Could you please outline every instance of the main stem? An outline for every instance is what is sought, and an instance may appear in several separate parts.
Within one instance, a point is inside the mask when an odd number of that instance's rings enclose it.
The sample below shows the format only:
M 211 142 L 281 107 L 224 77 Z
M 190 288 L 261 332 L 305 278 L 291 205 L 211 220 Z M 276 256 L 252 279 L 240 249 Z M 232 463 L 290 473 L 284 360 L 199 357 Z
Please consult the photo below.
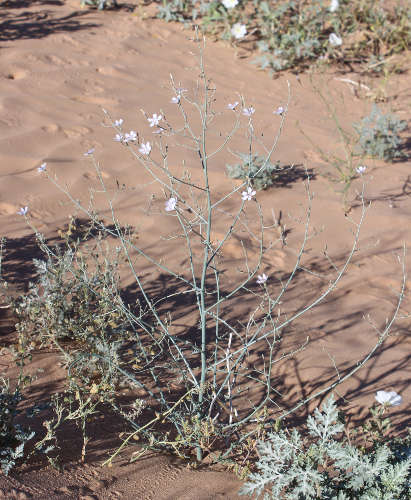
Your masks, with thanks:
M 206 310 L 205 297 L 206 279 L 210 248 L 210 240 L 212 217 L 211 201 L 208 176 L 207 163 L 206 138 L 208 107 L 208 89 L 204 69 L 202 53 L 200 59 L 201 76 L 204 86 L 204 97 L 202 117 L 201 143 L 198 152 L 201 159 L 205 184 L 205 188 L 207 195 L 207 221 L 205 238 L 203 242 L 204 246 L 203 262 L 200 286 L 200 314 L 201 336 L 201 372 L 199 396 L 199 411 L 198 415 L 200 419 L 203 415 L 202 405 L 204 398 L 204 394 L 207 370 L 206 359 Z M 197 445 L 197 460 L 202 461 L 202 451 L 200 445 Z

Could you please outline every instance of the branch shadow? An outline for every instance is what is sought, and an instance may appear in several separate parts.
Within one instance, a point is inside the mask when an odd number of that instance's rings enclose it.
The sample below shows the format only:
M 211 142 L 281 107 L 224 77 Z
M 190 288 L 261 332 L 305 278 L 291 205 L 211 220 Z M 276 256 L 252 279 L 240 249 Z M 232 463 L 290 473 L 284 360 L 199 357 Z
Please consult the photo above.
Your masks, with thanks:
M 392 207 L 394 207 L 396 202 L 398 202 L 408 198 L 411 196 L 411 175 L 409 175 L 403 184 L 399 192 L 384 192 L 377 196 L 365 196 L 358 193 L 351 205 L 351 208 L 357 208 L 363 206 L 363 203 L 367 204 L 371 202 L 380 201 L 389 202 Z
M 305 322 L 297 322 L 294 326 L 295 340 L 291 345 L 292 349 L 297 346 L 298 340 L 309 334 L 311 338 L 308 351 L 292 358 L 285 366 L 278 366 L 274 371 L 275 386 L 281 387 L 285 395 L 279 401 L 283 407 L 281 411 L 276 412 L 277 416 L 295 407 L 308 396 L 315 394 L 350 373 L 375 345 L 379 334 L 388 326 L 389 316 L 375 323 L 374 319 L 377 303 L 358 304 L 354 309 L 341 308 L 341 302 L 359 286 L 364 283 L 359 279 L 347 287 L 340 286 L 318 306 L 326 310 L 326 314 L 316 309 L 317 313 L 310 313 L 309 325 L 304 328 Z M 368 400 L 375 404 L 375 394 L 377 390 L 388 389 L 387 384 L 400 394 L 408 390 L 411 377 L 411 352 L 406 349 L 409 336 L 409 327 L 401 324 L 400 317 L 391 327 L 389 335 L 373 354 L 366 364 L 345 382 L 342 386 L 337 385 L 332 391 L 336 396 L 337 406 L 347 412 L 349 425 L 357 428 L 370 416 Z M 294 413 L 285 418 L 286 424 L 293 427 L 305 424 L 307 417 L 329 397 L 331 391 L 327 391 L 302 406 Z M 394 434 L 404 436 L 409 426 L 409 413 L 411 405 L 402 404 L 398 409 L 390 408 L 389 415 L 393 423 Z M 304 294 L 307 303 L 312 302 L 320 292 L 320 286 L 312 292 L 308 282 L 304 282 L 300 273 L 300 279 L 294 279 L 294 293 Z M 314 261 L 308 268 L 318 273 L 327 271 L 327 266 Z M 395 310 L 398 291 L 393 291 L 391 311 Z M 329 356 L 329 363 L 324 363 L 325 356 L 319 356 L 321 349 Z M 356 338 L 351 332 L 362 331 L 364 336 Z M 303 308 L 299 305 L 290 314 L 290 316 Z M 340 268 L 343 257 L 334 261 Z M 361 260 L 358 256 L 352 261 L 354 265 Z M 313 355 L 311 362 L 307 363 L 307 355 Z M 334 355 L 340 359 L 335 365 Z
M 1 278 L 13 286 L 15 285 L 17 290 L 27 292 L 30 280 L 33 280 L 36 276 L 36 267 L 33 262 L 34 259 L 41 260 L 47 260 L 47 255 L 42 250 L 39 245 L 35 234 L 31 234 L 26 236 L 13 238 L 6 238 L 4 253 L 1 263 Z M 70 218 L 72 219 L 45 240 L 45 245 L 62 251 L 68 246 L 63 237 L 67 237 L 69 242 L 85 242 L 99 237 L 104 238 L 108 237 L 107 233 L 102 234 L 98 226 L 94 223 L 82 218 Z M 114 225 L 107 225 L 107 229 L 115 234 L 116 230 Z M 130 231 L 130 227 L 119 227 L 122 232 Z
M 0 41 L 11 41 L 25 39 L 40 39 L 55 33 L 68 32 L 75 32 L 81 30 L 96 28 L 100 26 L 99 24 L 86 21 L 88 11 L 78 12 L 74 12 L 58 17 L 52 17 L 50 10 L 34 11 L 26 10 L 18 13 L 4 10 L 2 9 L 21 8 L 29 7 L 34 3 L 39 3 L 43 5 L 61 6 L 65 3 L 58 0 L 39 0 L 39 2 L 31 2 L 22 0 L 10 1 L 3 2 L 0 8 Z
M 286 165 L 279 168 L 279 173 L 275 175 L 274 182 L 273 186 L 278 187 L 284 187 L 291 188 L 293 183 L 303 180 L 313 180 L 317 177 L 313 169 L 304 167 L 302 164 L 296 164 L 294 165 Z
M 407 137 L 401 144 L 399 148 L 399 150 L 401 154 L 402 161 L 408 161 L 411 157 L 411 137 Z
M 186 355 L 196 375 L 200 368 L 199 349 L 201 342 L 201 334 L 199 326 L 195 293 L 184 293 L 186 285 L 178 278 L 162 273 L 154 277 L 147 269 L 140 276 L 150 301 L 157 304 L 159 315 L 163 318 L 170 314 L 172 318 L 174 338 Z M 336 379 L 336 372 L 331 362 L 328 366 L 320 366 L 314 362 L 315 375 L 308 379 L 301 363 L 305 356 L 303 352 L 292 356 L 275 365 L 271 373 L 272 399 L 280 402 L 283 410 L 291 409 L 304 398 L 320 390 Z M 384 354 L 399 347 L 400 341 L 383 345 L 370 360 L 368 365 L 354 376 L 351 385 L 337 403 L 343 406 L 349 398 L 369 396 L 376 384 L 383 384 L 386 377 L 396 375 L 394 381 L 396 390 L 400 392 L 406 388 L 410 377 L 404 375 L 410 365 L 411 354 L 405 353 L 384 371 L 376 370 Z M 256 380 L 266 366 L 268 343 L 262 339 L 249 350 L 243 366 L 245 375 L 255 377 L 242 392 L 234 397 L 233 401 L 240 418 L 253 407 L 257 407 L 264 398 L 264 382 Z M 314 327 L 329 338 L 340 335 L 354 327 L 368 311 L 363 308 L 349 312 L 339 309 L 338 303 L 348 292 L 342 288 L 325 302 L 329 315 Z M 127 430 L 127 424 L 108 411 L 104 413 L 104 426 L 98 420 L 91 422 L 90 433 L 94 440 L 87 461 L 94 462 L 100 459 L 104 451 L 118 444 L 117 433 Z M 240 290 L 226 311 L 221 311 L 228 323 L 235 325 L 245 325 L 249 316 L 255 309 L 255 298 L 263 289 L 253 282 L 247 290 Z M 302 268 L 295 273 L 289 292 L 291 306 L 285 312 L 290 317 L 301 309 L 301 303 L 296 299 L 303 298 L 305 302 L 311 302 L 319 292 L 319 286 L 313 287 Z M 290 352 L 295 345 L 301 344 L 301 338 L 314 326 L 300 323 L 293 327 L 285 327 L 282 332 L 282 338 L 293 337 L 285 346 L 279 343 L 272 347 L 272 359 L 278 359 L 285 351 Z M 186 392 L 187 388 L 183 382 L 177 380 L 176 373 L 166 367 L 161 374 L 161 387 L 171 404 L 179 400 Z M 27 264 L 27 252 L 33 256 L 35 241 L 29 239 L 15 242 L 12 268 L 19 268 L 20 263 L 25 264 L 27 273 L 34 271 Z M 313 408 L 320 405 L 327 397 L 326 392 L 285 420 L 287 425 L 296 426 L 303 424 Z M 119 290 L 125 303 L 133 307 L 137 302 L 144 303 L 144 295 L 135 282 Z M 312 260 L 306 267 L 312 272 L 325 274 L 324 283 L 328 283 L 326 273 L 333 269 L 329 262 Z M 127 368 L 131 374 L 154 390 L 156 389 L 147 370 L 131 369 L 128 363 Z M 211 320 L 206 330 L 207 345 L 213 345 L 217 336 Z M 404 409 L 400 408 L 393 416 L 399 421 L 399 433 L 405 428 Z M 62 430 L 61 435 L 64 443 L 68 443 L 67 436 L 75 434 L 76 427 L 71 424 Z M 355 361 L 338 364 L 339 376 L 343 377 L 352 367 Z M 353 423 L 358 426 L 363 420 L 367 407 L 363 405 L 357 415 L 353 414 Z M 278 272 L 276 278 L 279 283 L 285 283 L 291 275 L 287 273 Z M 149 314 L 143 318 L 155 328 L 159 328 L 154 317 Z M 139 426 L 150 421 L 150 415 L 146 413 L 139 417 Z M 220 334 L 226 343 L 230 331 L 222 326 Z M 159 433 L 170 431 L 171 424 L 166 424 L 156 429 Z M 121 398 L 125 405 L 130 404 L 136 394 Z M 233 338 L 232 349 L 241 348 L 242 343 Z M 18 278 L 11 268 L 11 262 L 6 262 L 6 271 Z M 230 290 L 223 288 L 219 291 L 222 297 L 227 296 Z M 155 361 L 159 367 L 165 360 L 160 356 Z M 225 374 L 217 374 L 218 382 L 222 382 Z M 47 397 L 47 388 L 42 388 L 41 396 Z M 67 455 L 65 460 L 70 460 L 75 456 L 75 452 Z M 137 393 L 138 398 L 146 399 L 149 395 Z M 316 346 L 319 337 L 313 337 L 312 345 Z M 160 411 L 165 410 L 154 403 L 153 408 Z M 262 319 L 262 313 L 256 316 L 257 323 Z M 220 411 L 225 411 L 222 397 Z M 211 290 L 212 280 L 205 284 Z M 208 350 L 209 359 L 214 354 Z M 336 264 L 343 258 L 336 258 Z
M 383 356 L 395 349 L 397 353 L 403 344 L 399 341 L 383 344 L 364 366 L 350 378 L 350 387 L 340 391 L 338 386 L 333 390 L 337 406 L 347 414 L 350 428 L 360 427 L 370 415 L 369 406 L 361 401 L 371 398 L 375 406 L 375 390 L 386 386 L 386 380 L 389 376 L 396 391 L 400 394 L 408 388 L 411 375 L 403 376 L 409 370 L 411 359 L 411 354 L 404 354 L 397 362 L 392 364 L 390 368 L 381 372 L 378 368 L 382 363 Z M 287 398 L 282 403 L 287 410 L 292 409 L 304 398 L 321 390 L 336 380 L 336 372 L 332 366 L 327 369 L 318 367 L 319 375 L 318 379 L 307 380 L 300 367 L 298 361 L 293 359 L 288 369 L 294 372 L 293 378 L 297 382 L 296 386 L 285 384 L 289 391 Z M 286 425 L 290 427 L 297 427 L 304 426 L 308 417 L 316 407 L 320 408 L 330 395 L 329 390 L 320 395 L 313 401 L 307 403 L 285 419 Z M 395 435 L 406 436 L 410 421 L 408 416 L 411 409 L 411 404 L 389 411 L 389 416 L 393 423 Z M 346 362 L 338 367 L 339 377 L 343 378 L 355 367 L 355 363 Z

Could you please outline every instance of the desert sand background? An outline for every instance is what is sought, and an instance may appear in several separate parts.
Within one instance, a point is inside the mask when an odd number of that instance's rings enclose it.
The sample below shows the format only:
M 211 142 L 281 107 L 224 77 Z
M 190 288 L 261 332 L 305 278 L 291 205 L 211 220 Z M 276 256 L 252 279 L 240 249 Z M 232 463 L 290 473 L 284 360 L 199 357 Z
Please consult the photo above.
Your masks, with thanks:
M 114 129 L 102 126 L 105 108 L 113 118 L 123 118 L 125 130 L 136 130 L 148 141 L 154 137 L 140 109 L 150 115 L 164 111 L 169 122 L 181 123 L 177 108 L 171 101 L 170 75 L 192 96 L 198 76 L 197 48 L 191 30 L 155 19 L 153 7 L 135 7 L 137 2 L 116 11 L 80 10 L 78 1 L 0 1 L 0 228 L 8 241 L 3 266 L 4 276 L 16 290 L 24 291 L 33 270 L 30 263 L 35 251 L 33 231 L 16 212 L 26 205 L 33 225 L 51 239 L 75 212 L 69 201 L 36 169 L 43 163 L 74 196 L 86 201 L 90 186 L 96 181 L 90 159 L 83 154 L 93 147 L 107 186 L 125 185 L 116 198 L 116 214 L 121 222 L 135 227 L 145 248 L 161 256 L 158 237 L 170 224 L 162 211 L 165 197 L 148 179 L 125 149 L 113 140 Z M 309 75 L 281 74 L 276 80 L 250 63 L 255 56 L 243 48 L 208 40 L 205 51 L 206 70 L 217 90 L 216 108 L 223 113 L 216 123 L 224 132 L 232 117 L 225 107 L 241 93 L 247 104 L 255 106 L 254 125 L 266 138 L 275 136 L 281 119 L 272 112 L 286 102 L 289 82 L 292 98 L 284 130 L 273 158 L 283 165 L 297 164 L 295 179 L 257 194 L 267 217 L 281 213 L 289 233 L 286 246 L 276 248 L 264 262 L 264 272 L 270 275 L 291 269 L 304 227 L 300 221 L 307 205 L 304 166 L 311 174 L 311 190 L 313 194 L 312 227 L 318 234 L 308 242 L 304 265 L 325 270 L 324 247 L 339 265 L 350 250 L 353 226 L 349 218 L 358 221 L 362 209 L 355 196 L 362 186 L 362 178 L 355 181 L 348 198 L 351 208 L 348 215 L 334 185 L 322 175 L 326 168 L 320 157 L 299 131 L 300 126 L 320 147 L 336 152 L 341 151 L 333 122 L 312 87 Z M 331 356 L 342 371 L 362 357 L 376 340 L 376 332 L 363 316 L 369 315 L 380 329 L 393 311 L 402 277 L 397 257 L 411 241 L 410 160 L 387 165 L 377 161 L 366 161 L 365 200 L 371 202 L 361 232 L 359 249 L 347 274 L 333 295 L 299 323 L 296 342 L 310 336 L 311 342 L 303 355 L 281 366 L 277 373 L 288 404 L 317 388 L 333 373 Z M 134 464 L 127 464 L 127 452 L 114 462 L 112 469 L 99 467 L 118 441 L 96 427 L 96 439 L 91 445 L 86 464 L 79 464 L 74 435 L 66 438 L 65 470 L 62 474 L 40 462 L 32 462 L 6 477 L 0 475 L 0 499 L 137 499 L 235 499 L 242 482 L 225 470 L 202 467 L 194 471 L 172 456 L 147 455 Z M 373 359 L 356 376 L 337 388 L 338 395 L 346 399 L 347 410 L 360 418 L 373 403 L 376 390 L 394 390 L 402 395 L 404 404 L 389 411 L 398 433 L 408 425 L 411 406 L 410 321 L 406 316 L 396 323 L 388 340 Z M 364 89 L 341 78 L 359 82 L 357 74 L 341 74 L 333 68 L 313 77 L 335 104 L 341 123 L 349 125 L 369 113 L 371 104 Z M 27 396 L 33 400 L 60 388 L 63 376 L 54 353 L 39 353 L 34 356 L 32 370 L 43 369 Z M 384 88 L 388 103 L 398 117 L 408 120 L 411 98 L 408 73 L 392 76 Z M 225 163 L 235 163 L 228 152 L 210 165 L 212 184 L 220 195 L 236 184 L 225 173 Z M 292 295 L 296 305 L 311 299 L 316 291 L 309 279 L 302 277 Z M 4 346 L 13 341 L 13 319 L 2 309 L 0 337 Z M 7 354 L 1 354 L 0 374 L 14 378 L 17 372 Z M 201 165 L 183 151 L 175 150 L 173 158 L 177 165 L 184 158 L 197 175 Z M 227 261 L 235 267 L 242 256 L 239 244 L 225 247 Z M 177 266 L 183 257 L 177 243 L 167 258 Z M 360 81 L 376 93 L 385 83 L 372 79 Z M 244 150 L 244 130 L 232 142 L 232 150 Z M 95 201 L 104 216 L 108 211 L 103 199 Z M 319 403 L 319 399 L 299 412 L 302 417 Z M 403 315 L 410 310 L 407 296 L 402 311 Z M 154 208 L 151 216 L 145 215 L 148 204 Z M 409 68 L 409 56 L 403 63 Z M 110 422 L 101 425 L 108 430 Z

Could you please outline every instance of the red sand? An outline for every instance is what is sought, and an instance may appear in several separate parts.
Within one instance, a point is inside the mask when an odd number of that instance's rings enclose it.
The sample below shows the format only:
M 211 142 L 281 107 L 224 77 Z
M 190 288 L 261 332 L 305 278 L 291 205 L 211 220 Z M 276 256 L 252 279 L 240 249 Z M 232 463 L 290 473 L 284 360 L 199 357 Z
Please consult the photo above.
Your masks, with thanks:
M 149 17 L 142 19 L 143 8 L 132 13 L 124 9 L 116 12 L 80 10 L 77 0 L 70 0 L 61 6 L 46 2 L 4 2 L 0 9 L 0 23 L 10 21 L 10 30 L 0 33 L 0 210 L 1 234 L 19 248 L 19 238 L 33 233 L 16 211 L 27 204 L 31 221 L 46 237 L 65 225 L 74 207 L 36 169 L 43 162 L 76 197 L 86 201 L 90 184 L 94 182 L 91 164 L 82 154 L 94 146 L 107 186 L 127 185 L 115 202 L 119 221 L 135 226 L 146 247 L 160 256 L 159 235 L 168 230 L 169 219 L 160 214 L 150 218 L 142 216 L 153 192 L 157 192 L 155 207 L 163 208 L 163 197 L 149 183 L 133 159 L 113 139 L 113 130 L 101 127 L 104 107 L 115 118 L 123 117 L 126 129 L 140 130 L 148 141 L 152 133 L 139 109 L 143 109 L 150 115 L 164 110 L 171 123 L 181 123 L 176 106 L 170 102 L 169 73 L 192 93 L 198 74 L 193 32 Z M 347 274 L 333 295 L 299 322 L 285 347 L 312 339 L 305 352 L 275 369 L 287 403 L 295 402 L 334 374 L 332 357 L 341 371 L 357 362 L 376 342 L 376 333 L 363 316 L 369 314 L 380 329 L 393 311 L 402 276 L 396 257 L 411 238 L 410 224 L 409 161 L 386 165 L 367 161 L 365 198 L 372 202 L 361 231 L 360 247 Z M 329 151 L 342 152 L 334 125 L 306 75 L 283 74 L 275 80 L 249 63 L 253 57 L 239 58 L 237 51 L 225 43 L 208 41 L 205 54 L 207 70 L 217 89 L 217 109 L 225 112 L 217 123 L 224 131 L 232 117 L 225 108 L 240 92 L 255 109 L 254 126 L 267 137 L 275 135 L 280 119 L 271 112 L 287 100 L 287 79 L 291 86 L 292 100 L 283 135 L 273 158 L 284 164 L 304 164 L 316 174 L 310 185 L 314 194 L 312 225 L 319 235 L 309 240 L 303 262 L 308 267 L 329 270 L 322 251 L 326 243 L 331 257 L 339 266 L 350 249 L 353 227 L 346 216 L 341 198 L 323 174 L 327 170 L 320 157 L 299 131 L 296 122 L 320 146 Z M 194 471 L 173 457 L 148 454 L 135 464 L 127 464 L 127 454 L 115 461 L 112 468 L 99 467 L 116 444 L 100 437 L 92 444 L 85 464 L 78 464 L 78 454 L 68 457 L 63 475 L 40 462 L 28 464 L 7 477 L 0 475 L 0 498 L 99 499 L 235 499 L 241 483 L 232 473 L 204 468 Z M 395 390 L 403 396 L 404 404 L 389 411 L 395 424 L 408 424 L 411 405 L 409 318 L 403 318 L 392 329 L 391 336 L 368 365 L 336 390 L 347 399 L 351 415 L 364 416 L 378 389 Z M 267 274 L 291 270 L 304 227 L 298 221 L 308 203 L 302 178 L 284 187 L 274 187 L 257 195 L 268 219 L 281 211 L 287 228 L 291 230 L 285 247 L 277 246 L 265 260 L 263 270 Z M 358 80 L 357 74 L 341 75 L 331 69 L 315 79 L 336 107 L 341 123 L 347 126 L 369 113 L 371 104 L 354 85 L 339 78 Z M 57 366 L 55 354 L 36 354 L 32 369 L 43 368 L 28 396 L 34 398 L 60 388 L 63 374 Z M 394 112 L 402 119 L 408 118 L 411 94 L 407 74 L 391 77 L 385 91 Z M 229 153 L 210 165 L 211 181 L 220 195 L 235 183 L 225 175 L 225 161 L 235 163 Z M 303 276 L 291 294 L 290 302 L 295 306 L 309 302 L 323 285 Z M 5 278 L 21 288 L 28 278 L 23 264 L 32 258 L 21 249 L 21 258 L 5 268 Z M 242 256 L 240 243 L 233 242 L 223 248 L 227 262 L 237 266 Z M 1 326 L 4 343 L 13 338 L 12 319 L 2 310 Z M 1 361 L 2 374 L 13 378 L 17 371 L 6 354 Z M 169 265 L 179 265 L 183 255 L 177 245 L 167 256 Z M 247 148 L 242 132 L 232 142 L 233 151 Z M 358 222 L 361 209 L 356 202 L 348 215 Z M 180 163 L 187 151 L 174 149 L 172 160 Z M 376 79 L 362 82 L 375 91 L 383 84 Z M 350 191 L 349 202 L 362 184 L 358 179 Z M 201 167 L 188 156 L 195 177 Z M 97 198 L 97 207 L 108 210 L 103 200 Z M 305 410 L 316 407 L 318 399 Z M 223 227 L 216 227 L 217 238 Z

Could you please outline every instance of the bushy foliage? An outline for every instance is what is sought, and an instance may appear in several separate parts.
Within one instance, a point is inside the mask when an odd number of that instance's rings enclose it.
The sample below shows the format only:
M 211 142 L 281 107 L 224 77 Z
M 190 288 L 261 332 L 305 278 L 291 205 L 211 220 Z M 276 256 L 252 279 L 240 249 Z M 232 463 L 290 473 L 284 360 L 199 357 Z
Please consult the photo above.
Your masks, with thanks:
M 399 1 L 393 6 L 387 7 L 383 1 L 363 0 L 359 2 L 352 2 L 348 0 L 262 0 L 221 1 L 217 0 L 162 0 L 157 3 L 157 16 L 166 21 L 181 22 L 188 26 L 194 23 L 200 24 L 204 31 L 224 39 L 241 40 L 246 33 L 253 34 L 252 45 L 262 53 L 255 61 L 260 67 L 276 72 L 291 68 L 299 71 L 316 62 L 338 61 L 342 64 L 363 63 L 369 72 L 380 73 L 389 63 L 389 56 L 411 48 L 411 19 L 408 9 Z M 117 0 L 81 0 L 83 6 L 87 5 L 101 10 L 111 6 L 117 7 Z M 244 26 L 243 31 L 237 36 L 234 26 Z
M 331 2 L 320 0 L 298 2 L 291 0 L 280 2 L 268 1 L 256 2 L 256 21 L 261 37 L 257 44 L 263 54 L 256 61 L 261 67 L 268 68 L 273 72 L 291 68 L 301 68 L 317 60 L 337 60 L 343 62 L 373 62 L 378 56 L 379 64 L 373 67 L 381 69 L 385 57 L 395 52 L 403 50 L 404 45 L 409 46 L 411 42 L 411 23 L 406 10 L 398 4 L 394 11 L 388 11 L 381 2 L 366 1 L 354 2 L 343 0 L 336 2 L 335 10 L 331 9 Z M 332 33 L 337 36 L 333 41 Z
M 117 0 L 81 0 L 81 5 L 84 6 L 88 6 L 95 7 L 99 10 L 103 10 L 108 7 L 117 7 Z
M 330 18 L 326 6 L 322 0 L 316 0 L 308 3 L 291 1 L 285 2 L 255 2 L 256 8 L 256 18 L 261 36 L 261 40 L 257 44 L 258 48 L 264 54 L 255 61 L 263 68 L 267 68 L 274 72 L 297 66 L 307 61 L 315 59 L 326 52 L 326 38 L 323 34 L 325 20 Z
M 63 356 L 66 365 L 72 364 L 72 379 L 89 391 L 99 386 L 100 391 L 112 392 L 118 380 L 118 351 L 120 344 L 124 346 L 130 338 L 129 324 L 123 310 L 123 302 L 119 292 L 119 277 L 117 271 L 119 260 L 119 249 L 112 251 L 102 248 L 102 234 L 96 235 L 96 243 L 92 248 L 86 245 L 80 250 L 79 239 L 73 240 L 70 236 L 73 230 L 73 224 L 66 233 L 62 233 L 65 238 L 65 247 L 55 246 L 54 250 L 46 247 L 40 236 L 39 245 L 46 250 L 46 260 L 33 259 L 33 263 L 36 269 L 37 279 L 29 284 L 29 292 L 12 301 L 13 310 L 19 321 L 15 324 L 20 344 L 24 344 L 26 351 L 38 347 L 50 347 L 57 348 Z
M 227 173 L 232 178 L 245 180 L 249 179 L 254 188 L 258 190 L 263 190 L 274 184 L 275 180 L 279 174 L 279 162 L 274 165 L 266 160 L 263 156 L 257 155 L 251 155 L 244 153 L 238 153 L 238 155 L 242 161 L 241 163 L 233 165 L 227 165 Z
M 398 445 L 390 446 L 390 443 L 378 444 L 366 450 L 361 449 L 342 437 L 344 425 L 340 420 L 336 405 L 332 396 L 325 402 L 321 413 L 317 408 L 313 416 L 309 416 L 307 420 L 308 437 L 303 437 L 295 428 L 291 431 L 285 430 L 269 434 L 265 441 L 258 444 L 259 460 L 256 465 L 258 471 L 251 474 L 242 490 L 242 495 L 264 494 L 264 498 L 297 500 L 314 499 L 363 500 L 394 500 L 411 498 L 409 493 L 411 457 L 398 451 Z
M 20 424 L 16 423 L 16 417 L 21 411 L 17 408 L 23 397 L 18 387 L 12 392 L 7 381 L 2 378 L 0 390 L 0 466 L 3 473 L 7 475 L 16 464 L 18 460 L 25 456 L 25 445 L 34 437 L 35 433 L 29 429 L 24 428 Z
M 119 390 L 127 385 L 120 366 L 127 357 L 131 369 L 138 368 L 136 358 L 129 354 L 136 352 L 134 332 L 123 311 L 124 304 L 118 290 L 118 251 L 106 251 L 101 247 L 102 234 L 96 235 L 96 244 L 92 249 L 85 244 L 80 251 L 76 227 L 72 220 L 67 232 L 60 232 L 65 239 L 63 247 L 48 248 L 38 233 L 39 245 L 46 253 L 46 260 L 34 259 L 37 279 L 29 283 L 28 293 L 10 301 L 12 309 L 18 320 L 15 326 L 18 334 L 19 349 L 26 358 L 34 348 L 54 348 L 61 354 L 63 363 L 67 371 L 66 387 L 63 394 L 52 396 L 50 403 L 54 416 L 44 423 L 48 433 L 36 446 L 39 451 L 52 449 L 56 438 L 55 431 L 63 422 L 73 420 L 80 428 L 83 435 L 82 459 L 84 459 L 86 445 L 88 441 L 86 425 L 93 414 L 97 413 L 103 404 L 115 407 L 127 421 L 139 414 L 143 405 L 139 400 L 126 406 L 131 410 L 123 410 L 118 400 Z
M 280 0 L 248 0 L 230 3 L 214 0 L 174 0 L 160 3 L 158 7 L 158 16 L 168 21 L 177 21 L 187 24 L 193 22 L 199 23 L 205 31 L 226 39 L 244 38 L 235 36 L 232 29 L 236 23 L 244 25 L 248 33 L 253 33 L 253 43 L 262 54 L 254 61 L 262 68 L 275 72 L 287 69 L 300 70 L 317 61 L 338 61 L 343 64 L 352 63 L 365 63 L 366 68 L 374 73 L 382 71 L 390 55 L 403 51 L 411 46 L 411 19 L 405 6 L 399 2 L 392 8 L 387 8 L 382 1 L 363 0 L 362 2 L 317 0 L 311 1 Z
M 113 302 L 116 298 L 116 259 L 110 262 L 91 252 L 87 256 L 88 262 L 77 248 L 66 247 L 65 251 L 57 250 L 56 255 L 49 254 L 46 260 L 33 259 L 38 279 L 30 283 L 28 293 L 16 300 L 13 305 L 19 321 L 15 326 L 21 337 L 29 336 L 34 346 L 58 346 L 66 341 L 76 341 L 78 345 L 86 344 L 95 351 L 99 342 L 109 341 L 113 344 L 122 330 L 121 323 L 122 319 L 118 317 L 118 312 L 113 312 Z M 94 258 L 95 269 L 89 270 L 90 261 Z
M 194 0 L 170 0 L 172 1 L 160 2 L 158 6 L 158 17 L 168 22 L 173 21 L 182 22 L 184 23 L 188 21 L 196 21 L 199 14 L 206 14 L 210 8 L 210 2 L 201 0 L 200 4 Z M 217 2 L 211 2 L 212 4 Z
M 352 124 L 358 135 L 358 148 L 362 154 L 388 161 L 391 161 L 404 155 L 400 151 L 401 142 L 401 138 L 399 134 L 407 128 L 407 122 L 398 118 L 394 115 L 390 113 L 384 114 L 380 108 L 374 103 L 370 114 L 364 118 L 358 123 Z

